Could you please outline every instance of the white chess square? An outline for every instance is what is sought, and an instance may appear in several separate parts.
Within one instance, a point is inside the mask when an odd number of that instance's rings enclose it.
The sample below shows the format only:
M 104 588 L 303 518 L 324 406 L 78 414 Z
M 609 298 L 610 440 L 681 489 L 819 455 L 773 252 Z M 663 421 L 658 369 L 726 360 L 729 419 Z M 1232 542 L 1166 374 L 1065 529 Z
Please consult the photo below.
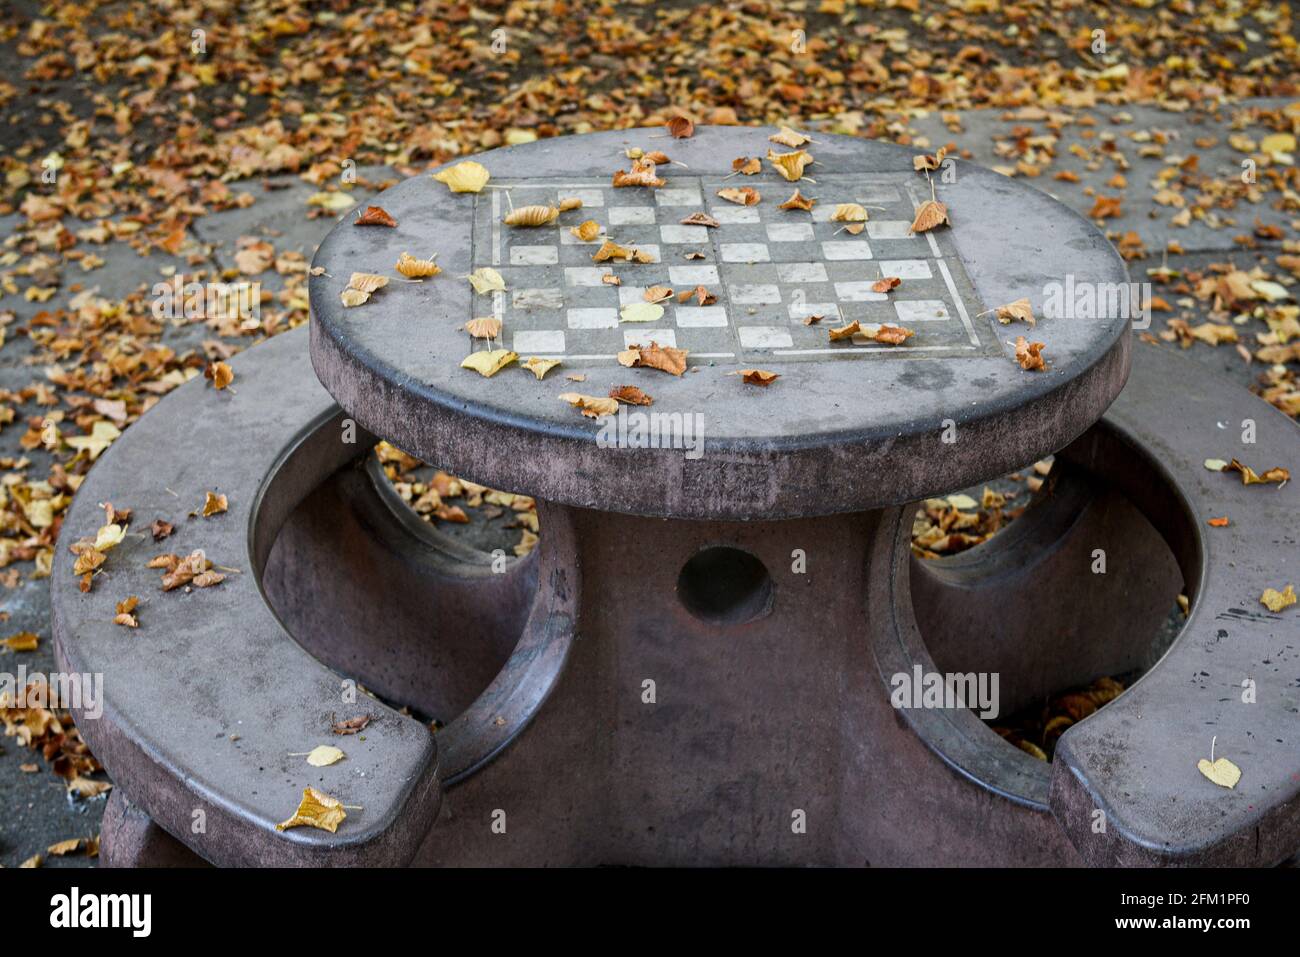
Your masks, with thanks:
M 719 245 L 722 262 L 741 263 L 770 262 L 770 255 L 766 244 L 760 243 L 724 243 Z
M 677 305 L 675 309 L 675 317 L 678 326 L 686 328 L 703 327 L 726 327 L 728 323 L 725 308 L 720 306 L 689 306 Z
M 703 226 L 683 225 L 664 225 L 660 227 L 660 238 L 664 244 L 699 244 L 708 242 L 708 228 Z
M 850 302 L 869 302 L 884 301 L 888 299 L 888 294 L 872 291 L 872 281 L 853 281 L 835 283 L 836 296 L 839 300 Z
M 826 241 L 821 244 L 824 257 L 829 261 L 868 260 L 872 258 L 872 253 L 869 245 L 866 241 L 855 240 L 851 241 Z
M 624 340 L 625 348 L 630 348 L 634 346 L 649 346 L 652 341 L 663 347 L 676 348 L 677 344 L 674 329 L 653 329 L 624 330 Z
M 608 207 L 609 225 L 640 225 L 653 224 L 655 220 L 655 210 L 651 207 Z
M 781 300 L 781 293 L 779 287 L 774 284 L 744 284 L 729 286 L 729 297 L 732 303 L 739 305 L 762 305 L 779 304 Z
M 532 265 L 554 265 L 558 263 L 558 251 L 555 246 L 547 245 L 535 245 L 531 246 L 510 246 L 510 264 L 523 266 Z
M 899 201 L 899 195 L 895 187 L 883 185 L 869 185 L 860 187 L 856 190 L 855 201 L 864 205 L 893 203 Z
M 789 348 L 793 346 L 792 336 L 788 330 L 776 327 L 764 326 L 742 326 L 737 329 L 742 347 L 748 349 L 758 349 Z
M 913 239 L 920 238 L 915 234 L 908 233 L 912 224 L 907 221 L 870 221 L 866 224 L 868 236 L 873 239 Z
M 841 320 L 841 313 L 837 303 L 794 303 L 789 306 L 790 319 L 801 322 L 811 316 L 819 316 L 824 319 Z
M 787 283 L 803 283 L 828 282 L 828 277 L 825 267 L 822 263 L 813 263 L 802 262 L 798 263 L 780 263 L 776 265 L 779 281 Z
M 573 190 L 561 190 L 558 195 L 562 198 L 575 197 L 581 200 L 584 208 L 589 207 L 604 207 L 604 192 L 599 189 L 575 189 Z
M 512 291 L 512 306 L 516 309 L 543 308 L 561 308 L 563 304 L 563 295 L 561 289 L 551 288 L 524 288 Z
M 562 354 L 565 350 L 565 335 L 563 331 L 555 330 L 546 331 L 524 331 L 516 332 L 513 337 L 513 351 L 522 354 Z
M 927 279 L 932 278 L 932 273 L 929 264 L 926 260 L 900 260 L 896 261 L 879 261 L 880 272 L 882 277 L 897 277 L 904 280 Z
M 600 286 L 605 285 L 602 278 L 604 275 L 611 274 L 611 270 L 605 267 L 565 267 L 565 283 L 570 286 Z
M 617 287 L 620 307 L 633 303 L 645 301 L 644 294 L 646 287 L 642 286 L 633 286 L 621 285 Z
M 759 213 L 757 209 L 732 205 L 730 206 L 715 206 L 710 208 L 709 215 L 721 224 L 754 224 L 760 222 Z
M 671 284 L 693 287 L 699 285 L 710 285 L 719 283 L 719 275 L 715 265 L 694 265 L 690 266 L 670 266 L 668 271 Z
M 567 310 L 567 324 L 569 328 L 578 329 L 588 329 L 617 328 L 619 321 L 618 310 L 614 308 L 571 308 Z
M 941 321 L 951 318 L 943 301 L 939 300 L 899 300 L 894 303 L 895 310 L 900 322 L 904 324 L 911 322 L 934 321 Z
M 661 206 L 698 206 L 702 204 L 702 199 L 698 188 L 691 187 L 681 188 L 670 188 L 666 187 L 655 190 L 654 194 L 656 202 Z
M 776 242 L 786 242 L 809 241 L 814 240 L 814 231 L 812 223 L 771 223 L 766 225 L 766 233 L 769 241 Z

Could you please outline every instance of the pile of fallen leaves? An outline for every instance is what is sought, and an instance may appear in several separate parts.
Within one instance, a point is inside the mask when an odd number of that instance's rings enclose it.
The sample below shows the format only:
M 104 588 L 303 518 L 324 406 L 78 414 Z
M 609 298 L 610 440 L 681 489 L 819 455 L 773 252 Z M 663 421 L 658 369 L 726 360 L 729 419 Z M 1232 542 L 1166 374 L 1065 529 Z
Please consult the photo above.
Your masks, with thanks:
M 65 710 L 52 710 L 46 707 L 52 700 L 45 678 L 37 675 L 29 681 L 21 698 L 9 692 L 0 695 L 0 717 L 6 737 L 15 739 L 19 745 L 40 753 L 54 773 L 65 780 L 68 791 L 80 797 L 93 797 L 104 793 L 113 787 L 110 782 L 90 777 L 104 770 L 91 753 L 73 724 L 70 713 Z M 36 773 L 40 768 L 34 763 L 26 763 L 20 768 L 26 773 Z
M 1037 463 L 1025 473 L 1012 473 L 999 483 L 1000 490 L 984 486 L 978 501 L 966 493 L 958 493 L 941 498 L 926 499 L 914 515 L 911 542 L 912 553 L 918 558 L 933 559 L 962 552 L 991 538 L 1021 515 L 1027 505 L 1012 505 L 1023 493 L 1016 486 L 1023 481 L 1029 493 L 1037 492 L 1053 466 L 1049 458 Z
M 491 521 L 505 518 L 504 528 L 519 529 L 519 540 L 513 547 L 514 554 L 521 557 L 531 552 L 538 542 L 539 527 L 535 501 L 531 497 L 492 489 L 432 468 L 387 442 L 380 442 L 374 449 L 386 476 L 399 496 L 425 521 L 435 525 L 440 523 L 467 524 L 472 520 L 465 510 L 476 511 L 484 520 Z
M 992 729 L 1010 743 L 1040 760 L 1051 762 L 1057 741 L 1071 726 L 1092 714 L 1119 696 L 1126 688 L 1121 682 L 1112 677 L 1100 677 L 1084 688 L 1076 688 L 1053 696 L 1041 707 L 1030 708 L 1009 717 L 1006 721 L 991 725 Z

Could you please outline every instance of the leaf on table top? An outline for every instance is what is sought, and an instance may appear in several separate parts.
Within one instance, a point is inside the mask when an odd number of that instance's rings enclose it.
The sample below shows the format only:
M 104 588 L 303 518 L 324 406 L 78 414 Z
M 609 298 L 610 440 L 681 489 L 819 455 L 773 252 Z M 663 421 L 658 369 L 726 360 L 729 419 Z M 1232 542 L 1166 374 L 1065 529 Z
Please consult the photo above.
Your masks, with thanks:
M 637 187 L 647 187 L 654 188 L 663 186 L 666 182 L 657 176 L 656 163 L 649 161 L 635 161 L 629 171 L 617 171 L 613 174 L 612 186 L 616 188 Z
M 564 212 L 582 208 L 584 203 L 579 197 L 561 197 L 558 202 L 558 207 L 560 212 Z
M 600 224 L 594 220 L 587 220 L 582 223 L 570 228 L 570 233 L 582 241 L 587 242 L 594 241 L 598 236 L 600 232 Z
M 896 345 L 901 344 L 914 335 L 913 331 L 904 327 L 882 324 L 873 335 L 874 341 L 885 344 Z
M 483 339 L 496 339 L 500 333 L 502 326 L 502 321 L 494 317 L 489 316 L 470 319 L 464 326 L 466 332 L 474 338 Z
M 677 297 L 679 303 L 684 303 L 694 298 L 699 306 L 704 306 L 716 303 L 717 297 L 702 285 L 698 285 L 693 289 L 682 291 Z
M 657 285 L 646 288 L 643 293 L 643 299 L 649 303 L 659 303 L 672 298 L 674 291 L 671 287 Z
M 761 172 L 761 160 L 756 157 L 740 157 L 732 161 L 732 171 L 745 175 L 754 175 Z
M 661 346 L 653 340 L 648 346 L 634 346 L 618 354 L 617 359 L 620 364 L 626 367 L 638 367 L 653 368 L 677 376 L 685 373 L 688 350 Z
M 720 228 L 720 223 L 712 217 L 703 212 L 695 212 L 684 218 L 679 221 L 681 225 L 695 225 L 713 228 Z
M 1233 789 L 1240 779 L 1242 774 L 1241 769 L 1232 762 L 1226 758 L 1221 757 L 1212 762 L 1203 758 L 1198 761 L 1197 768 L 1204 776 L 1217 785 L 1229 789 Z
M 1021 335 L 1015 342 L 1015 357 L 1021 368 L 1030 371 L 1046 371 L 1046 366 L 1045 360 L 1041 354 L 1045 344 L 1041 342 L 1029 342 Z
M 664 307 L 656 303 L 642 301 L 629 303 L 620 309 L 620 321 L 627 322 L 655 322 L 662 318 L 665 312 Z
M 811 141 L 810 137 L 787 126 L 781 126 L 779 132 L 770 136 L 768 140 L 795 150 L 799 147 Z
M 536 227 L 548 225 L 557 219 L 560 211 L 557 207 L 544 205 L 530 205 L 517 208 L 506 215 L 503 220 L 506 225 L 518 227 Z
M 947 154 L 947 149 L 941 148 L 934 154 L 920 154 L 913 157 L 913 163 L 914 171 L 919 172 L 934 171 L 938 170 Z
M 340 299 L 343 305 L 349 308 L 359 306 L 368 302 L 370 298 L 370 293 L 351 288 L 345 288 L 340 295 Z
M 370 226 L 397 227 L 397 221 L 381 207 L 371 205 L 366 208 L 365 212 L 354 221 L 355 226 Z
M 368 714 L 362 714 L 340 721 L 333 722 L 331 728 L 335 735 L 351 735 L 356 734 L 365 729 L 373 720 L 373 716 Z
M 498 271 L 490 267 L 482 267 L 466 276 L 476 293 L 483 294 L 496 291 L 504 291 L 506 287 L 504 279 Z
M 433 174 L 433 179 L 446 184 L 453 193 L 479 193 L 490 179 L 489 171 L 479 163 L 472 161 L 464 161 Z
M 858 320 L 854 320 L 842 326 L 828 329 L 829 341 L 838 341 L 850 338 L 861 331 L 861 327 Z
M 20 652 L 37 651 L 39 643 L 39 636 L 29 631 L 23 631 L 0 640 L 0 646 L 6 647 L 12 651 Z
M 761 194 L 752 187 L 734 187 L 724 188 L 717 191 L 718 196 L 730 202 L 744 206 L 751 206 L 761 202 Z
M 1256 474 L 1254 470 L 1234 458 L 1221 468 L 1223 472 L 1236 472 L 1240 473 L 1243 485 L 1279 483 L 1289 482 L 1290 476 L 1289 470 L 1280 466 L 1270 468 L 1262 474 Z M 1207 460 L 1207 468 L 1210 460 Z
M 997 320 L 1004 325 L 1017 320 L 1025 322 L 1032 328 L 1036 326 L 1036 319 L 1033 314 L 1031 301 L 1026 297 L 1008 304 L 999 306 L 994 310 Z
M 212 383 L 213 387 L 219 391 L 224 389 L 232 383 L 234 378 L 233 370 L 227 362 L 223 361 L 207 364 L 204 370 L 204 378 Z
M 576 393 L 564 393 L 558 397 L 578 409 L 585 417 L 596 418 L 616 414 L 619 402 L 614 398 L 593 396 Z
M 784 202 L 778 205 L 778 209 L 785 210 L 794 210 L 811 211 L 818 200 L 804 197 L 797 188 L 793 194 Z
M 743 369 L 726 374 L 741 376 L 744 383 L 765 387 L 771 384 L 780 374 L 766 370 L 758 369 Z
M 767 159 L 787 181 L 795 182 L 802 178 L 806 167 L 814 162 L 813 157 L 804 150 L 798 150 L 787 153 L 778 153 L 769 149 Z
M 695 128 L 693 120 L 688 117 L 681 115 L 671 117 L 664 125 L 673 138 L 688 138 L 692 136 Z
M 203 517 L 207 518 L 217 514 L 225 513 L 228 509 L 228 497 L 224 494 L 219 494 L 208 490 L 205 494 L 205 500 L 201 510 Z
M 336 763 L 345 757 L 344 752 L 335 746 L 319 745 L 306 756 L 307 764 L 316 767 L 326 767 Z
M 302 800 L 292 816 L 284 822 L 276 824 L 276 830 L 281 831 L 300 826 L 308 826 L 334 833 L 347 816 L 340 801 L 312 787 L 304 788 Z
M 951 225 L 946 205 L 933 199 L 924 202 L 917 210 L 914 220 L 910 227 L 909 232 L 926 232 L 942 224 Z
M 630 405 L 648 406 L 653 404 L 653 399 L 639 388 L 629 385 L 610 388 L 609 397 Z
M 896 276 L 888 276 L 880 279 L 873 283 L 872 287 L 872 291 L 879 293 L 887 293 L 898 287 L 901 283 L 901 278 Z
M 1289 606 L 1296 604 L 1297 598 L 1293 585 L 1289 584 L 1281 591 L 1271 588 L 1266 588 L 1262 594 L 1260 600 L 1270 611 L 1276 613 Z
M 472 353 L 461 362 L 461 367 L 475 371 L 486 377 L 491 377 L 506 366 L 518 360 L 518 353 L 500 348 L 499 350 L 483 350 Z
M 543 380 L 547 372 L 561 364 L 561 360 L 548 359 L 544 359 L 534 356 L 520 364 L 533 373 L 538 380 Z
M 126 535 L 126 526 L 117 524 L 108 524 L 98 529 L 93 548 L 101 552 L 106 552 L 124 540 Z
M 406 278 L 428 278 L 439 274 L 442 270 L 436 263 L 433 256 L 423 260 L 413 256 L 408 252 L 402 252 L 394 267 L 396 271 Z

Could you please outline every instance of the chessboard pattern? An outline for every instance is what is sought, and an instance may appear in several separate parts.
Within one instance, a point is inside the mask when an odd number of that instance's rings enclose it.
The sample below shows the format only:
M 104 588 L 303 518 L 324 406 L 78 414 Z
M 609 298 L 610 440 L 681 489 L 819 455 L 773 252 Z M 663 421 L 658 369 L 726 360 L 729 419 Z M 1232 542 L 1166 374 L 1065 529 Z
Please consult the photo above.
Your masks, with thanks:
M 812 212 L 779 209 L 796 185 L 758 176 L 686 177 L 669 170 L 664 188 L 613 188 L 607 180 L 497 180 L 476 198 L 472 268 L 491 266 L 503 275 L 507 290 L 473 298 L 473 316 L 492 314 L 502 321 L 504 344 L 521 355 L 561 358 L 569 362 L 614 362 L 619 351 L 652 341 L 689 350 L 693 359 L 749 365 L 770 361 L 997 354 L 1001 348 L 987 322 L 977 319 L 981 306 L 944 229 L 918 234 L 908 233 L 917 206 L 930 195 L 919 178 L 832 174 L 799 184 L 802 194 L 818 200 Z M 663 317 L 651 324 L 620 321 L 621 307 L 642 300 L 649 286 L 667 286 L 679 293 L 702 285 L 717 298 L 713 303 L 665 301 Z M 557 203 L 563 197 L 581 198 L 583 205 L 544 227 L 509 227 L 501 221 L 513 207 Z M 863 336 L 831 343 L 826 329 L 856 320 L 865 326 L 903 325 L 916 333 L 901 346 L 881 345 Z M 652 263 L 593 262 L 592 255 L 607 238 L 650 255 Z M 837 204 L 851 202 L 867 206 L 869 219 L 859 236 L 830 220 Z M 758 189 L 763 199 L 754 206 L 739 206 L 717 196 L 719 189 L 747 186 Z M 591 219 L 602 226 L 598 239 L 584 243 L 570 228 Z M 703 211 L 721 224 L 717 227 L 681 225 L 681 219 Z M 873 282 L 888 275 L 900 277 L 902 284 L 888 294 L 872 291 Z M 604 282 L 608 275 L 619 277 L 620 286 Z

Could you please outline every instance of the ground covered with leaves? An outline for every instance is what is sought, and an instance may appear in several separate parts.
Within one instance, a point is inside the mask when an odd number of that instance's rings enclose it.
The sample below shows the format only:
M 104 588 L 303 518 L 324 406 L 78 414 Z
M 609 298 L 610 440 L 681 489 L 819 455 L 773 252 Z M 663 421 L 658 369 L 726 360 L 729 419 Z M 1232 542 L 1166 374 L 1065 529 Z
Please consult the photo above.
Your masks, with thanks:
M 1300 306 L 1300 177 L 1296 166 L 1300 79 L 1295 23 L 1286 4 L 1140 0 L 1130 4 L 996 0 L 667 3 L 520 2 L 368 4 L 329 0 L 173 0 L 41 3 L 19 0 L 0 9 L 0 223 L 0 596 L 14 631 L 0 648 L 0 671 L 51 666 L 45 587 L 65 510 L 97 456 L 171 390 L 249 345 L 307 321 L 306 281 L 314 245 L 345 209 L 399 178 L 484 149 L 572 133 L 664 123 L 683 115 L 699 123 L 782 125 L 884 139 L 983 163 L 1048 190 L 1107 230 L 1137 279 L 1155 284 L 1155 325 L 1141 336 L 1146 348 L 1184 348 L 1292 416 L 1300 416 Z M 0 857 L 6 864 L 95 853 L 93 796 L 109 786 L 65 714 L 7 711 L 0 769 Z M 386 447 L 380 458 L 399 492 L 422 516 L 446 526 L 493 522 L 521 554 L 539 533 L 530 500 L 466 483 Z M 928 558 L 975 546 L 1016 516 L 1030 490 L 1010 485 L 925 503 L 917 518 L 916 552 Z M 259 318 L 158 316 L 155 283 L 247 279 L 263 283 Z M 1066 726 L 1051 712 L 1036 730 L 1040 743 Z M 57 780 L 55 791 L 13 779 Z

